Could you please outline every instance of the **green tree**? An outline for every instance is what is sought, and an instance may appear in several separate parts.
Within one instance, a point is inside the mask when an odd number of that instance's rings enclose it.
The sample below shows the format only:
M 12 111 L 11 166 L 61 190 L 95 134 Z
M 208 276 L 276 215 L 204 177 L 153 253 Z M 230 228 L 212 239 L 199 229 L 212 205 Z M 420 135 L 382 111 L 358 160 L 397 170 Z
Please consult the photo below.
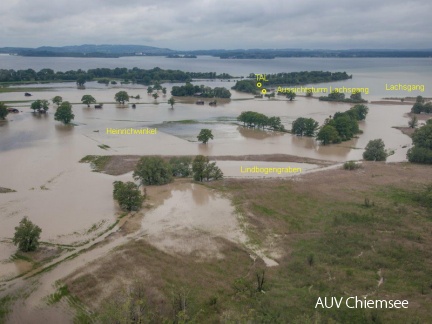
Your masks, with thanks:
M 125 91 L 120 91 L 115 94 L 115 98 L 116 102 L 121 103 L 123 106 L 125 103 L 125 102 L 129 101 L 129 96 L 127 92 Z
M 173 180 L 172 171 L 171 165 L 163 160 L 161 157 L 155 156 L 157 157 L 142 157 L 139 161 L 133 174 L 133 178 L 140 181 L 141 185 L 161 185 L 169 183 Z
M 432 150 L 428 149 L 429 148 L 414 146 L 408 150 L 407 155 L 409 162 L 413 163 L 432 164 Z
M 153 88 L 150 86 L 148 86 L 147 91 L 148 94 L 151 94 L 153 92 Z
M 63 122 L 65 124 L 69 124 L 71 120 L 73 120 L 75 116 L 74 115 L 72 111 L 72 106 L 68 101 L 64 101 L 58 108 L 56 112 L 55 113 L 54 118 L 55 120 Z
M 193 176 L 194 180 L 202 182 L 205 180 L 209 181 L 214 180 L 222 179 L 223 175 L 222 171 L 217 167 L 215 162 L 210 163 L 208 157 L 201 155 L 197 155 L 193 161 L 192 166 Z
M 424 107 L 423 103 L 417 102 L 416 102 L 411 109 L 411 112 L 415 114 L 419 114 L 424 111 Z
M 270 129 L 277 131 L 284 131 L 285 129 L 281 122 L 281 121 L 280 117 L 272 117 L 268 118 L 268 125 Z
M 409 127 L 412 128 L 416 128 L 418 124 L 418 119 L 414 114 L 408 122 Z
M 313 92 L 312 89 L 307 89 L 306 93 L 306 97 L 312 97 L 313 96 Z
M 155 100 L 157 100 L 158 96 L 159 97 L 158 93 L 155 93 L 152 95 Z
M 414 145 L 418 147 L 423 147 L 432 150 L 432 123 L 428 122 L 430 121 L 428 120 L 427 124 L 423 126 L 416 130 L 412 136 L 412 140 Z
M 128 182 L 116 181 L 112 184 L 114 185 L 113 194 L 114 199 L 118 202 L 120 207 L 124 210 L 131 211 L 135 211 L 140 209 L 144 200 L 144 197 L 141 192 L 138 186 L 134 183 L 129 181 Z
M 326 145 L 332 143 L 336 143 L 340 142 L 340 138 L 338 132 L 335 127 L 334 127 L 330 125 L 324 125 L 320 130 L 317 135 L 317 140 L 321 141 L 323 145 Z
M 314 119 L 310 118 L 306 118 L 300 117 L 295 120 L 292 125 L 292 133 L 301 136 L 307 136 L 311 137 L 315 136 L 315 134 L 318 128 L 319 124 Z
M 208 157 L 201 155 L 197 155 L 194 159 L 192 165 L 193 177 L 195 181 L 200 181 L 202 182 L 204 178 L 204 172 L 209 161 Z
M 18 246 L 18 249 L 23 252 L 29 252 L 34 251 L 38 248 L 39 244 L 39 240 L 41 232 L 41 228 L 29 221 L 27 217 L 24 217 L 20 222 L 19 226 L 15 227 L 15 233 L 13 239 L 13 243 Z
M 172 110 L 175 103 L 175 99 L 172 97 L 168 100 L 168 103 L 169 105 L 170 103 Z
M 370 161 L 385 161 L 387 157 L 387 154 L 385 150 L 385 145 L 382 139 L 377 139 L 369 141 L 365 149 L 365 152 L 363 152 L 363 159 Z
M 52 102 L 58 106 L 62 103 L 63 99 L 61 96 L 55 96 L 52 100 Z
M 167 91 L 166 87 L 163 87 L 162 90 L 163 95 L 165 96 L 167 92 Z
M 178 177 L 187 177 L 191 175 L 192 173 L 191 166 L 192 160 L 189 156 L 186 156 L 182 157 L 174 157 L 170 159 L 169 164 L 171 165 L 172 171 L 173 176 Z
M 347 112 L 357 120 L 359 121 L 361 120 L 365 120 L 366 116 L 368 113 L 369 108 L 365 105 L 361 104 L 358 104 L 354 106 Z
M 341 100 L 345 99 L 345 94 L 343 93 L 339 93 L 339 92 L 335 90 L 331 92 L 328 96 L 328 98 L 329 98 L 335 101 Z
M 425 100 L 422 96 L 420 96 L 420 95 L 416 97 L 416 103 L 424 104 Z
M 6 105 L 2 102 L 0 102 L 0 120 L 5 120 L 5 118 L 8 114 L 9 112 Z
M 35 100 L 31 105 L 31 110 L 32 108 L 35 113 L 37 109 L 38 112 L 43 112 L 45 113 L 49 108 L 49 102 L 46 100 Z
M 294 91 L 290 90 L 289 90 L 286 95 L 286 97 L 290 100 L 288 101 L 292 101 L 296 96 L 296 93 Z
M 212 133 L 210 129 L 201 129 L 201 130 L 198 136 L 197 135 L 197 139 L 203 143 L 204 144 L 206 144 L 209 140 L 214 138 Z
M 86 77 L 85 75 L 81 75 L 77 78 L 76 83 L 78 87 L 84 87 L 85 84 L 87 80 L 86 81 Z
M 89 95 L 84 95 L 81 100 L 83 104 L 86 104 L 88 108 L 89 106 L 90 108 L 90 104 L 94 104 L 96 103 L 96 99 L 93 96 Z
M 350 95 L 350 99 L 358 101 L 356 100 L 362 100 L 361 92 L 357 91 L 358 92 L 354 92 Z

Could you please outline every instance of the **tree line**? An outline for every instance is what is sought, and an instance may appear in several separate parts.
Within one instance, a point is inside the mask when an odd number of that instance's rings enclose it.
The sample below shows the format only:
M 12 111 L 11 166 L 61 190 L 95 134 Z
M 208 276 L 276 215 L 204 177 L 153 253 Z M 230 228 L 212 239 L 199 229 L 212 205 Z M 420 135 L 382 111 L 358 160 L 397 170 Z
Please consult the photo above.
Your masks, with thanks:
M 367 101 L 362 98 L 361 93 L 362 92 L 353 92 L 350 96 L 350 98 L 345 98 L 345 94 L 341 92 L 336 91 L 332 91 L 332 92 L 327 95 L 329 96 L 320 96 L 319 99 L 321 101 L 345 102 L 350 103 L 366 103 Z
M 269 117 L 263 114 L 251 111 L 245 111 L 240 114 L 236 119 L 244 124 L 242 125 L 252 128 L 263 128 L 261 129 L 267 128 L 276 131 L 285 131 L 285 129 L 281 122 L 280 117 Z
M 198 93 L 200 97 L 209 98 L 230 98 L 231 94 L 229 90 L 223 87 L 217 87 L 213 88 L 202 85 L 198 86 L 199 85 L 193 85 L 188 82 L 182 86 L 173 86 L 171 93 L 174 96 L 193 96 Z
M 0 69 L 0 82 L 20 82 L 24 81 L 28 82 L 69 81 L 75 81 L 80 80 L 91 81 L 100 78 L 114 78 L 121 79 L 135 83 L 142 84 L 148 84 L 165 81 L 174 82 L 188 82 L 194 79 L 228 79 L 233 77 L 226 73 L 218 74 L 215 72 L 186 72 L 178 70 L 162 69 L 158 67 L 147 70 L 135 67 L 131 69 L 123 68 L 102 68 L 90 69 L 86 71 L 81 69 L 63 72 L 45 68 L 37 72 L 32 69 L 21 70 L 5 69 Z
M 304 71 L 300 72 L 281 73 L 273 74 L 267 74 L 265 78 L 269 81 L 262 82 L 262 86 L 279 85 L 300 85 L 304 84 L 328 82 L 345 80 L 352 78 L 352 75 L 349 75 L 345 72 Z M 256 94 L 261 91 L 256 85 L 256 78 L 254 73 L 251 73 L 248 80 L 240 80 L 236 82 L 232 89 L 242 92 Z

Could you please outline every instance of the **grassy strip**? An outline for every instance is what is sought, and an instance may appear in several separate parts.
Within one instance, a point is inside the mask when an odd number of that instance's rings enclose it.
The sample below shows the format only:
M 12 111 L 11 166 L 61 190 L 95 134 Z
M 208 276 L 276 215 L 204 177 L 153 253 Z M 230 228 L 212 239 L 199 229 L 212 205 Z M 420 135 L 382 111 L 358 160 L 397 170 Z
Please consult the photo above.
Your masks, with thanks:
M 84 157 L 78 162 L 83 163 L 90 163 L 91 167 L 94 172 L 103 172 L 104 169 L 106 165 L 110 160 L 112 156 L 100 156 L 92 155 L 88 155 Z
M 6 296 L 1 298 L 0 299 L 0 323 L 5 323 L 6 317 L 7 315 L 10 311 L 10 305 L 13 300 L 14 299 L 10 296 Z

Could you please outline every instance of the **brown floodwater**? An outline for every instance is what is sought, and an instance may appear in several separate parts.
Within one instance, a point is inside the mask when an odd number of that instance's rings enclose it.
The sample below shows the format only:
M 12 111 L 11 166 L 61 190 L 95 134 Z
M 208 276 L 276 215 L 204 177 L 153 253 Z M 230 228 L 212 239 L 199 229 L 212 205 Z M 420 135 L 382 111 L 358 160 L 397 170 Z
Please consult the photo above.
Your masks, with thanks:
M 234 242 L 245 242 L 245 237 L 240 228 L 230 200 L 202 186 L 188 183 L 168 185 L 170 193 L 161 205 L 146 214 L 142 222 L 143 237 L 151 244 L 165 252 L 172 254 L 189 254 L 193 253 L 202 257 L 223 257 L 219 251 L 219 245 L 214 238 L 221 237 Z
M 360 159 L 364 148 L 370 139 L 383 138 L 387 148 L 395 151 L 388 161 L 404 161 L 411 139 L 391 126 L 407 126 L 409 106 L 397 105 L 369 105 L 370 111 L 366 121 L 359 124 L 364 133 L 357 138 L 337 145 L 322 146 L 311 138 L 300 138 L 287 133 L 275 133 L 246 129 L 232 123 L 242 111 L 251 110 L 271 116 L 279 116 L 286 128 L 290 129 L 292 121 L 299 117 L 312 117 L 321 124 L 329 115 L 349 109 L 349 104 L 330 103 L 301 97 L 292 102 L 280 98 L 270 99 L 234 100 L 251 98 L 250 95 L 233 92 L 233 101 L 219 102 L 217 107 L 195 105 L 192 100 L 179 100 L 172 110 L 166 101 L 169 96 L 152 99 L 141 86 L 114 87 L 88 83 L 86 90 L 77 90 L 73 84 L 58 84 L 55 88 L 33 93 L 32 99 L 50 99 L 57 95 L 72 102 L 76 126 L 65 126 L 54 120 L 55 107 L 51 106 L 48 114 L 32 114 L 27 103 L 12 105 L 23 112 L 8 115 L 7 122 L 0 123 L 0 158 L 3 167 L 0 173 L 0 186 L 17 190 L 13 193 L 0 194 L 0 240 L 11 239 L 15 228 L 24 216 L 42 228 L 41 240 L 57 244 L 77 244 L 94 237 L 113 223 L 119 211 L 112 199 L 112 182 L 118 179 L 130 179 L 130 175 L 117 177 L 91 172 L 89 165 L 77 163 L 84 155 L 126 154 L 213 155 L 286 154 L 336 161 Z M 146 239 L 162 250 L 174 253 L 196 253 L 203 256 L 215 255 L 221 257 L 219 246 L 213 238 L 219 236 L 235 242 L 246 242 L 241 231 L 229 200 L 199 186 L 186 185 L 182 187 L 173 187 L 168 198 L 144 218 L 142 228 L 147 234 Z M 119 240 L 106 248 L 82 255 L 57 267 L 39 278 L 40 286 L 25 306 L 38 307 L 42 298 L 53 291 L 52 284 L 74 270 L 109 251 Z M 25 265 L 8 261 L 17 249 L 9 244 L 1 243 L 0 281 L 24 272 Z M 106 128 L 138 128 L 159 127 L 156 135 L 106 135 Z M 130 101 L 138 104 L 136 108 L 120 107 L 112 102 L 115 94 L 121 88 L 133 95 L 140 95 L 142 99 Z M 78 103 L 84 94 L 91 94 L 100 102 L 107 102 L 102 109 L 89 108 Z M 205 145 L 197 142 L 196 137 L 201 128 L 212 128 L 215 139 Z M 236 176 L 239 162 L 221 162 L 221 167 L 227 176 Z M 0 93 L 0 101 L 25 100 L 23 92 Z M 265 258 L 268 265 L 276 264 L 257 249 L 255 253 Z M 193 120 L 191 124 L 163 122 Z M 225 84 L 217 82 L 208 82 L 212 87 Z M 110 146 L 105 150 L 97 146 L 103 144 Z M 316 166 L 302 164 L 306 170 Z M 273 167 L 274 163 L 266 162 L 266 166 Z M 169 91 L 172 85 L 166 85 Z

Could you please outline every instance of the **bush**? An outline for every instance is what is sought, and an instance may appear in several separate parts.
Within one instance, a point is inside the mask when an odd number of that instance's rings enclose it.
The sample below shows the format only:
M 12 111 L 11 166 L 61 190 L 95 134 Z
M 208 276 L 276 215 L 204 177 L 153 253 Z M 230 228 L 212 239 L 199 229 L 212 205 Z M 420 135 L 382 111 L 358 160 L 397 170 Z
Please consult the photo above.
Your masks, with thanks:
M 191 166 L 192 160 L 190 157 L 186 156 L 184 157 L 174 157 L 170 159 L 169 164 L 171 165 L 172 171 L 173 176 L 178 177 L 187 177 L 191 175 L 192 173 Z
M 385 150 L 385 145 L 382 139 L 374 139 L 376 140 L 372 140 L 367 144 L 364 154 L 363 152 L 363 157 L 365 160 L 374 161 L 385 161 L 387 157 L 387 154 Z
M 29 221 L 27 217 L 24 217 L 20 222 L 19 226 L 15 227 L 15 232 L 13 240 L 13 243 L 18 246 L 18 249 L 23 252 L 35 251 L 39 245 L 39 241 L 41 230 L 41 228 Z
M 142 157 L 139 161 L 133 175 L 134 180 L 139 180 L 142 185 L 161 185 L 169 183 L 173 180 L 172 171 L 171 165 L 163 160 L 161 157 Z
M 138 186 L 132 182 L 128 182 L 116 181 L 112 184 L 114 185 L 113 194 L 114 199 L 119 203 L 120 207 L 124 210 L 131 211 L 135 211 L 140 209 L 144 200 L 144 198 Z
M 210 163 L 208 157 L 201 155 L 197 155 L 192 164 L 193 176 L 195 181 L 199 181 L 203 182 L 204 180 L 208 181 L 213 180 L 218 180 L 223 178 L 223 174 L 221 170 L 216 166 L 216 162 Z
M 362 166 L 354 161 L 348 161 L 344 163 L 343 168 L 346 170 L 353 170 L 357 169 L 361 167 Z
M 409 162 L 416 163 L 428 164 L 432 164 L 432 150 L 428 149 L 429 148 L 415 146 L 414 147 L 408 150 L 407 155 Z

